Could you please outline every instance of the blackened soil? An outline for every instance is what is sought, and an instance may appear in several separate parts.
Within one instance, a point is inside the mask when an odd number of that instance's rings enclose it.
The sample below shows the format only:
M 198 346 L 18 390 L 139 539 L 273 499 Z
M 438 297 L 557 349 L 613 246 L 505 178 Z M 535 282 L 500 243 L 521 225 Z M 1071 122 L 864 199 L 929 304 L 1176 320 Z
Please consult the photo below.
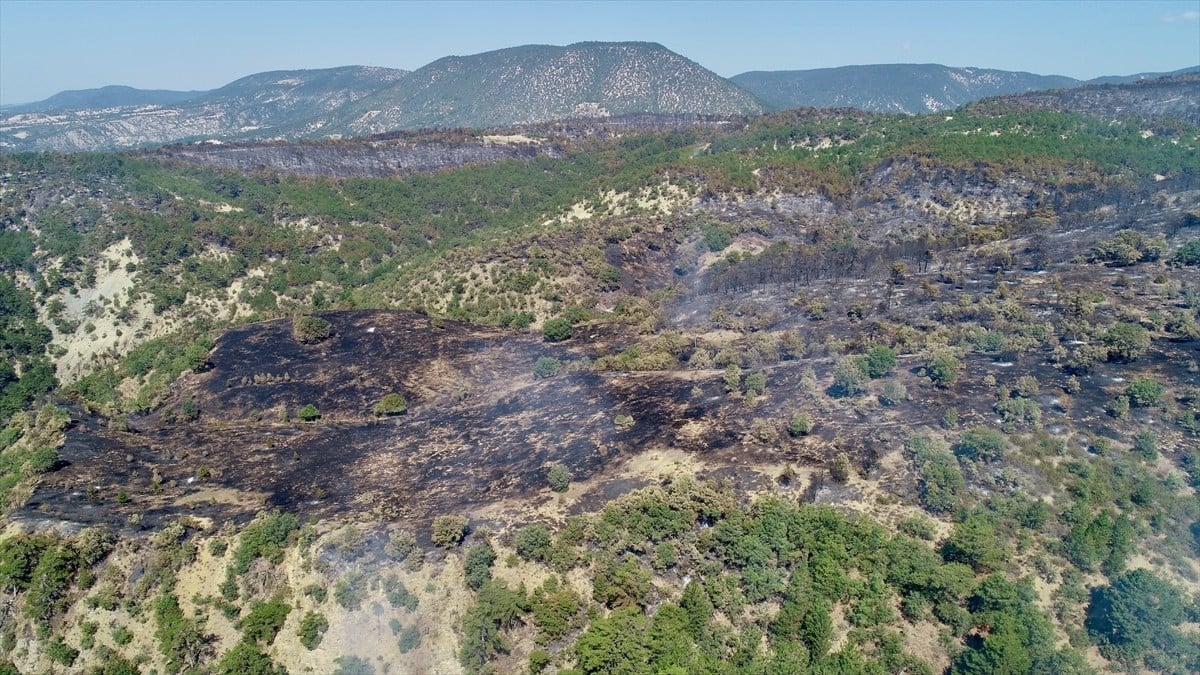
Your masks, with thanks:
M 48 477 L 16 518 L 128 524 L 131 515 L 145 527 L 187 513 L 219 520 L 246 517 L 267 506 L 310 515 L 357 512 L 385 517 L 422 519 L 544 489 L 547 466 L 560 461 L 580 480 L 596 474 L 621 456 L 676 443 L 675 430 L 694 419 L 712 423 L 713 436 L 689 447 L 719 454 L 737 439 L 720 422 L 728 406 L 737 419 L 742 415 L 722 392 L 719 375 L 689 377 L 669 374 L 599 374 L 570 366 L 613 336 L 598 332 L 595 342 L 546 345 L 536 338 L 448 322 L 437 328 L 424 316 L 409 313 L 345 312 L 324 315 L 334 326 L 336 335 L 323 343 L 307 346 L 293 339 L 290 322 L 281 320 L 234 329 L 218 340 L 207 371 L 180 379 L 166 406 L 134 424 L 134 432 L 114 431 L 97 419 L 81 419 L 69 433 L 63 452 L 68 465 Z M 374 404 L 387 393 L 401 393 L 410 404 L 405 414 L 380 418 L 371 414 Z M 565 372 L 542 381 L 532 377 L 533 364 L 543 355 L 562 359 Z M 298 409 L 314 404 L 322 417 L 313 423 L 295 420 Z M 622 431 L 613 423 L 616 415 L 631 415 L 636 423 Z M 189 398 L 201 412 L 189 421 L 180 412 Z

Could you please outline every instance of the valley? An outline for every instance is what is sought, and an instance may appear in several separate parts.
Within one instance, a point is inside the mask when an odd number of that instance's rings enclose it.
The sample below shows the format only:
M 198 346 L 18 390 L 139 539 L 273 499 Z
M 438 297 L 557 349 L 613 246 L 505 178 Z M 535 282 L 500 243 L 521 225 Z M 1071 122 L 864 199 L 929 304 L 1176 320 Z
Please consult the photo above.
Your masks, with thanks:
M 1200 664 L 1200 500 L 1200 130 L 1168 100 L 1200 97 L 1194 75 L 1169 80 L 992 99 L 935 115 L 905 116 L 836 109 L 634 116 L 320 141 L 183 145 L 120 153 L 0 155 L 0 300 L 4 301 L 0 489 L 8 523 L 0 543 L 0 672 L 60 673 L 919 672 L 1186 672 Z

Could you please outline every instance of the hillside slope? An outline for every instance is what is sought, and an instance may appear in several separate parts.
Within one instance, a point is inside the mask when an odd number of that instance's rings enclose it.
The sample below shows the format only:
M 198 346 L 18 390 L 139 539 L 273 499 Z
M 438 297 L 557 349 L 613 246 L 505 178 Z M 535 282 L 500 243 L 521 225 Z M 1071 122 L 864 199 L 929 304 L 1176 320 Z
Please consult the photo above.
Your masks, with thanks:
M 199 138 L 273 137 L 277 130 L 323 114 L 389 85 L 404 75 L 405 71 L 370 67 L 352 66 L 319 70 L 276 71 L 256 74 L 174 104 L 167 101 L 173 97 L 129 92 L 108 98 L 91 93 L 81 97 L 67 97 L 68 107 L 24 107 L 15 111 L 5 110 L 0 125 L 0 149 L 13 151 L 48 150 L 72 152 L 139 146 Z M 104 107 L 93 107 L 100 101 L 109 101 Z
M 753 71 L 734 76 L 730 80 L 753 94 L 766 105 L 774 109 L 805 107 L 851 107 L 867 111 L 914 114 L 953 108 L 987 96 L 1072 86 L 1080 82 L 1070 77 L 1041 75 L 981 68 L 957 68 L 934 64 L 884 64 L 790 71 Z
M 396 86 L 362 100 L 340 112 L 341 124 L 347 132 L 358 134 L 375 133 L 398 128 L 437 127 L 494 127 L 580 117 L 604 117 L 634 113 L 754 114 L 763 110 L 754 98 L 713 73 L 662 46 L 649 43 L 580 43 L 562 47 L 534 45 L 500 50 L 472 56 L 443 58 L 413 72 Z

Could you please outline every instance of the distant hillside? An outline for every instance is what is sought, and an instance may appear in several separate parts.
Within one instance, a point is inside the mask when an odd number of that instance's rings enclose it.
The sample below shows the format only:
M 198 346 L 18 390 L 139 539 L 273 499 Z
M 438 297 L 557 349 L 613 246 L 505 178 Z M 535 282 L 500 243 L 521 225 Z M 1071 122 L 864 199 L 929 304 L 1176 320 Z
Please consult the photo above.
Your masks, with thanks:
M 446 57 L 419 69 L 394 86 L 359 101 L 339 112 L 340 124 L 349 134 L 377 133 L 399 128 L 442 127 L 492 127 L 578 117 L 604 117 L 634 113 L 752 114 L 764 111 L 753 97 L 712 72 L 656 43 L 590 43 L 565 46 L 524 46 L 465 57 Z
M 172 105 L 203 95 L 205 91 L 145 90 L 121 85 L 111 85 L 98 88 L 63 91 L 42 101 L 3 107 L 4 112 L 10 114 L 33 111 L 44 111 L 89 108 L 104 108 L 153 105 Z
M 1074 78 L 988 69 L 906 64 L 858 66 L 802 71 L 748 72 L 727 80 L 659 44 L 642 42 L 585 42 L 564 46 L 528 45 L 467 56 L 447 56 L 412 72 L 378 67 L 352 66 L 314 70 L 275 71 L 250 75 L 215 90 L 199 92 L 141 90 L 122 86 L 63 92 L 43 101 L 0 109 L 0 151 L 94 151 L 197 141 L 324 140 L 419 129 L 494 128 L 575 119 L 607 119 L 628 116 L 714 118 L 801 107 L 857 108 L 865 111 L 916 114 L 954 108 L 989 97 L 1085 85 Z M 1093 83 L 1110 84 L 1151 80 L 1159 74 L 1099 78 Z
M 372 67 L 353 66 L 318 70 L 275 71 L 248 76 L 216 90 L 189 94 L 185 100 L 170 103 L 171 95 L 184 92 L 146 92 L 125 88 L 108 88 L 78 92 L 64 92 L 41 103 L 5 110 L 0 126 L 0 149 L 75 151 L 132 147 L 198 138 L 272 137 L 279 128 L 292 126 L 387 87 L 403 76 L 406 71 Z
M 1172 117 L 1200 126 L 1200 73 L 1193 69 L 1193 73 L 1138 81 L 1127 84 L 1090 84 L 1075 88 L 1036 92 L 985 99 L 969 107 L 974 112 L 1001 113 L 1034 109 L 1081 113 L 1105 119 L 1117 119 L 1129 117 Z
M 1080 82 L 1072 78 L 979 68 L 957 68 L 934 64 L 886 64 L 790 71 L 753 71 L 734 76 L 731 81 L 753 94 L 768 107 L 775 109 L 806 107 L 852 107 L 868 111 L 916 114 L 954 108 L 981 98 L 1003 94 L 1073 86 Z

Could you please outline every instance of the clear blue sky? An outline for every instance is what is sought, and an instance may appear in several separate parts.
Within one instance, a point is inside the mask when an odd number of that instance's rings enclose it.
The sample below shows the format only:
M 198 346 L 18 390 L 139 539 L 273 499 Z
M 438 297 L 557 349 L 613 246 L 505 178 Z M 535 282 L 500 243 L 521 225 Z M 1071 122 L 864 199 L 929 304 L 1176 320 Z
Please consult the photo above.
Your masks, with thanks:
M 468 54 L 530 43 L 561 44 L 589 40 L 639 40 L 659 42 L 726 77 L 749 70 L 803 69 L 853 64 L 906 62 L 989 67 L 1088 78 L 1100 75 L 1172 70 L 1200 63 L 1200 0 L 1120 2 L 1059 1 L 1055 2 L 482 2 L 181 2 L 72 2 L 0 0 L 0 105 L 38 100 L 62 90 L 116 84 L 165 89 L 211 89 L 257 71 L 359 64 L 414 69 L 447 54 Z

